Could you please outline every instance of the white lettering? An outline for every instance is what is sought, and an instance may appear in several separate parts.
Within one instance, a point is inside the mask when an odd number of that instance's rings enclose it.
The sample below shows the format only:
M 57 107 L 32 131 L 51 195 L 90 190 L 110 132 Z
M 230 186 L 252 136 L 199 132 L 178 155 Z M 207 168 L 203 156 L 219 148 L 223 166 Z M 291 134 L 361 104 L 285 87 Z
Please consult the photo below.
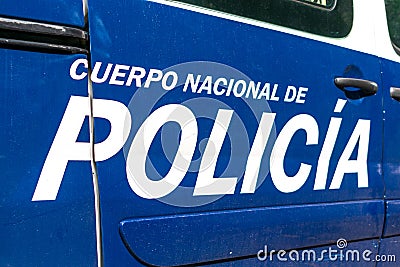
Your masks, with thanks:
M 254 193 L 256 188 L 256 184 L 258 177 L 261 164 L 262 157 L 265 151 L 266 146 L 273 126 L 276 114 L 274 113 L 263 113 L 256 135 L 247 160 L 246 168 L 242 186 L 241 193 Z
M 284 161 L 285 155 L 291 140 L 296 132 L 299 130 L 305 130 L 307 135 L 306 145 L 313 145 L 318 144 L 318 139 L 319 133 L 318 124 L 312 116 L 305 114 L 301 114 L 292 118 L 283 128 L 277 138 L 272 151 L 270 159 L 270 170 L 273 183 L 278 190 L 284 193 L 288 193 L 295 192 L 303 186 L 307 179 L 311 170 L 312 166 L 307 164 L 301 163 L 300 168 L 296 175 L 290 177 L 285 173 L 284 166 Z
M 234 194 L 237 178 L 238 177 L 220 178 L 214 178 L 214 174 L 218 157 L 230 123 L 233 112 L 232 110 L 227 110 L 219 109 L 211 134 L 206 147 L 201 161 L 200 168 L 193 195 L 195 196 L 200 195 L 213 195 Z
M 364 120 L 360 119 L 357 123 L 355 128 L 340 158 L 329 189 L 339 189 L 341 185 L 345 173 L 358 173 L 358 187 L 361 188 L 368 187 L 368 168 L 367 163 L 369 142 L 370 124 L 370 120 Z M 350 160 L 351 155 L 355 148 L 358 142 L 358 151 L 356 160 Z
M 88 63 L 87 59 L 85 59 L 81 58 L 76 60 L 71 64 L 70 71 L 70 77 L 75 80 L 80 80 L 84 79 L 87 75 L 87 72 L 82 72 L 81 74 L 77 74 L 77 70 L 79 65 L 84 65 L 82 66 L 86 69 L 88 69 Z
M 126 168 L 127 178 L 131 188 L 138 196 L 148 199 L 153 199 L 165 196 L 172 192 L 180 183 L 186 174 L 196 147 L 198 130 L 196 120 L 192 112 L 187 108 L 181 105 L 175 104 L 170 104 L 159 108 L 150 115 L 140 127 L 134 138 L 128 153 Z M 167 122 L 177 122 L 181 128 L 181 141 L 176 155 L 168 174 L 160 180 L 153 180 L 146 175 L 145 165 L 148 153 L 152 142 L 159 129 Z
M 33 196 L 31 201 L 55 200 L 57 196 L 67 165 L 69 160 L 80 161 L 90 161 L 91 157 L 91 148 L 90 143 L 76 141 L 81 130 L 85 117 L 90 115 L 89 101 L 88 97 L 71 96 L 65 112 L 44 164 Z M 93 116 L 109 120 L 111 127 L 111 131 L 107 139 L 95 146 L 97 160 L 105 160 L 116 154 L 122 147 L 126 140 L 130 130 L 131 120 L 128 109 L 120 102 L 110 100 L 94 99 L 93 104 L 94 107 Z M 124 127 L 126 131 L 121 131 Z
M 120 86 L 124 85 L 125 80 L 119 80 L 116 78 L 123 78 L 125 77 L 127 73 L 123 72 L 119 72 L 122 70 L 128 71 L 130 67 L 126 65 L 122 65 L 116 64 L 109 82 L 110 85 L 120 85 Z

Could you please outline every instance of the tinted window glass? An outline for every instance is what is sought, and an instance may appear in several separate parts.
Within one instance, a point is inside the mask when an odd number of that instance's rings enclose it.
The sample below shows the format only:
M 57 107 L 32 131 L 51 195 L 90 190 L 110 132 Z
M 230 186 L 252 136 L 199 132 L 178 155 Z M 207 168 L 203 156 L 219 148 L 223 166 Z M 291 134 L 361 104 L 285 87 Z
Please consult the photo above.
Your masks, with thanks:
M 178 2 L 183 2 L 208 8 L 257 20 L 276 24 L 308 32 L 331 37 L 345 37 L 350 31 L 352 26 L 353 14 L 353 7 L 352 0 L 282 0 L 186 0 L 181 0 Z
M 399 46 L 400 48 L 400 0 L 385 0 L 387 17 L 390 36 L 393 43 L 397 49 L 398 54 L 400 51 Z

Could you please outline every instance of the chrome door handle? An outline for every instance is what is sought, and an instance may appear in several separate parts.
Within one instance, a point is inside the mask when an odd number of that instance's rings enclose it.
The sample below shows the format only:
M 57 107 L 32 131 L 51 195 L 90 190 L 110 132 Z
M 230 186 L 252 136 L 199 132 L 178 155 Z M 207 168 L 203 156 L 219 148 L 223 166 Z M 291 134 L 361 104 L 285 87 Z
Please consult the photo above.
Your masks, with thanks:
M 395 87 L 391 87 L 390 90 L 390 96 L 395 100 L 400 102 L 400 88 Z
M 376 94 L 378 90 L 378 86 L 375 82 L 363 79 L 349 78 L 338 77 L 334 79 L 334 81 L 335 85 L 346 94 L 347 97 L 351 99 L 359 99 L 364 97 L 371 96 Z M 346 87 L 353 87 L 358 88 L 361 90 L 353 91 L 347 90 Z

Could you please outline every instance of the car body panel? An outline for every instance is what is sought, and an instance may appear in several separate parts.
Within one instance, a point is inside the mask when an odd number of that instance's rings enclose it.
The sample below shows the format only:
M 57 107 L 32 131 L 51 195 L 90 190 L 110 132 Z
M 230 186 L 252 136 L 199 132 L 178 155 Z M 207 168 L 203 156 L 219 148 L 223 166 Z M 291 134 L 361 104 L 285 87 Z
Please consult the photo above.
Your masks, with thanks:
M 1 175 L 0 210 L 1 240 L 0 265 L 7 266 L 56 266 L 62 263 L 73 265 L 96 265 L 96 247 L 91 170 L 89 162 L 83 163 L 72 162 L 67 166 L 62 189 L 56 200 L 37 202 L 32 199 L 41 171 L 71 95 L 87 95 L 87 81 L 75 82 L 69 76 L 69 67 L 72 62 L 83 55 L 60 55 L 4 49 L 0 49 L 0 57 L 4 60 L 0 67 L 1 79 L 0 116 L 0 169 Z M 89 129 L 87 125 L 82 131 L 80 137 L 82 141 L 89 139 Z
M 0 7 L 0 16 L 16 18 L 23 20 L 28 20 L 72 26 L 83 28 L 85 23 L 84 5 L 83 1 L 79 0 L 68 1 L 62 0 L 41 0 L 37 1 L 11 0 L 3 1 Z
M 143 228 L 134 223 L 145 220 L 145 228 L 160 220 L 169 224 L 168 219 L 177 216 L 183 220 L 190 220 L 192 214 L 204 214 L 196 221 L 203 221 L 211 229 L 217 225 L 208 220 L 207 214 L 217 214 L 218 221 L 230 221 L 227 211 L 251 210 L 261 216 L 264 209 L 294 205 L 320 208 L 337 215 L 326 220 L 323 225 L 328 226 L 330 219 L 339 218 L 334 203 L 344 203 L 348 201 L 371 200 L 376 205 L 371 214 L 374 222 L 374 234 L 361 233 L 353 239 L 364 239 L 378 237 L 383 227 L 383 198 L 384 190 L 382 173 L 382 114 L 376 112 L 377 107 L 381 107 L 382 95 L 380 91 L 375 95 L 357 100 L 347 99 L 345 94 L 335 86 L 334 79 L 341 76 L 367 79 L 375 82 L 380 86 L 380 65 L 377 57 L 286 33 L 259 27 L 148 1 L 132 1 L 128 3 L 105 2 L 89 4 L 92 63 L 92 68 L 98 67 L 98 77 L 104 80 L 93 83 L 93 98 L 117 101 L 128 107 L 132 118 L 132 127 L 127 127 L 131 134 L 122 150 L 109 159 L 97 163 L 100 187 L 102 214 L 104 260 L 106 264 L 124 263 L 128 265 L 140 264 L 131 258 L 121 239 L 121 233 L 127 246 L 146 255 L 146 245 L 140 243 L 157 244 L 159 236 L 169 237 L 163 227 L 154 227 L 149 240 L 134 239 L 137 231 L 144 235 Z M 277 113 L 264 156 L 260 179 L 254 193 L 244 194 L 240 192 L 243 180 L 239 180 L 233 193 L 222 196 L 192 196 L 198 173 L 195 169 L 183 179 L 181 187 L 159 199 L 145 199 L 135 192 L 127 175 L 127 164 L 132 141 L 141 125 L 152 112 L 170 104 L 182 104 L 190 109 L 198 120 L 198 147 L 201 139 L 204 146 L 209 138 L 219 109 L 233 110 L 232 120 L 223 143 L 216 166 L 215 177 L 243 177 L 250 149 L 254 141 L 262 113 Z M 312 166 L 308 178 L 301 187 L 291 192 L 283 192 L 285 186 L 276 188 L 276 180 L 271 179 L 268 161 L 274 143 L 290 120 L 299 115 L 312 123 L 311 129 L 318 129 L 318 137 L 314 144 L 306 145 L 307 137 L 304 129 L 299 129 L 291 140 L 285 155 L 284 168 L 291 175 L 295 175 L 302 163 Z M 249 98 L 240 98 L 220 96 L 204 91 L 199 93 L 183 89 L 188 74 L 217 77 L 223 77 L 270 83 L 271 89 L 276 85 L 276 99 L 270 92 L 269 101 L 253 101 Z M 340 158 L 359 120 L 370 124 L 370 137 L 368 147 L 368 187 L 358 188 L 357 173 L 346 174 L 339 189 L 329 189 Z M 157 133 L 149 149 L 149 155 L 145 169 L 159 179 L 168 173 L 173 157 L 179 143 L 179 128 L 173 125 Z M 327 182 L 324 190 L 313 190 L 321 152 L 332 117 L 343 119 L 327 169 Z M 132 66 L 144 69 L 147 75 L 151 68 L 166 73 L 170 71 L 183 78 L 175 89 L 166 90 L 156 83 L 143 89 L 144 84 L 126 83 Z M 299 244 L 282 244 L 282 249 L 289 249 L 312 246 L 325 245 L 338 239 L 337 233 L 331 232 L 327 239 Z M 308 88 L 304 101 L 284 101 L 289 86 Z M 95 119 L 96 143 L 106 139 L 110 131 L 110 124 L 101 119 Z M 309 220 L 302 235 L 305 241 L 322 234 L 322 230 L 316 232 Z M 208 258 L 197 258 L 204 261 L 232 258 L 227 251 L 217 251 Z M 193 258 L 188 261 L 164 262 L 153 261 L 155 256 L 148 256 L 151 264 L 177 264 L 196 263 Z M 337 222 L 342 229 L 358 227 L 356 219 L 347 226 L 342 222 Z M 125 227 L 128 222 L 134 224 L 127 235 L 126 229 L 117 227 L 121 222 Z M 220 236 L 214 247 L 222 248 L 225 236 Z M 194 155 L 195 164 L 200 164 L 202 150 Z M 355 146 L 349 158 L 356 161 L 358 152 Z M 357 210 L 367 210 L 369 201 L 365 201 Z M 279 239 L 277 235 L 265 242 L 274 244 Z M 175 237 L 181 234 L 177 228 L 170 235 Z M 209 233 L 205 237 L 210 243 L 214 236 Z M 284 208 L 276 212 L 284 218 Z M 271 217 L 266 223 L 273 225 L 275 220 Z M 274 230 L 269 229 L 265 235 L 273 235 Z M 249 256 L 249 250 L 239 256 Z M 113 73 L 118 76 L 111 83 Z M 106 76 L 106 66 L 111 66 Z M 188 249 L 182 244 L 182 250 Z M 109 13 L 116 14 L 110 18 Z M 335 110 L 342 105 L 343 109 Z

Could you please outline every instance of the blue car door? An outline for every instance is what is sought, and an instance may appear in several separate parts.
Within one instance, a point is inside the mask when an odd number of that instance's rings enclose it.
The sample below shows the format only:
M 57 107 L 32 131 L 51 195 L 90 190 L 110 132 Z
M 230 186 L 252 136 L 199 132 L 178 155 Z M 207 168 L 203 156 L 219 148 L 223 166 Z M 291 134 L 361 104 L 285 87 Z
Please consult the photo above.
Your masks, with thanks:
M 275 1 L 180 1 L 152 0 L 110 1 L 89 1 L 89 22 L 91 53 L 89 71 L 84 60 L 76 60 L 71 71 L 77 81 L 90 76 L 93 99 L 94 134 L 94 154 L 99 187 L 104 264 L 112 266 L 138 266 L 145 264 L 160 266 L 176 266 L 230 262 L 240 259 L 253 260 L 241 262 L 238 266 L 264 264 L 256 255 L 267 246 L 272 251 L 331 246 L 336 249 L 352 248 L 371 251 L 371 257 L 377 253 L 377 244 L 382 232 L 384 215 L 382 165 L 383 118 L 381 80 L 379 59 L 375 54 L 373 10 L 361 0 L 325 1 L 293 0 Z M 327 260 L 323 255 L 315 260 Z
M 95 215 L 91 168 L 90 163 L 90 142 L 88 118 L 82 128 L 78 128 L 79 139 L 60 140 L 75 130 L 68 126 L 71 116 L 66 116 L 67 108 L 77 99 L 81 100 L 79 106 L 90 116 L 87 80 L 75 81 L 70 77 L 70 66 L 74 61 L 87 56 L 87 32 L 84 28 L 84 10 L 82 1 L 68 1 L 68 6 L 62 1 L 2 1 L 0 9 L 0 193 L 0 266 L 93 266 L 97 264 Z M 59 193 L 51 189 L 58 184 L 62 187 Z M 77 162 L 72 159 L 85 158 L 86 162 Z
M 400 234 L 399 226 L 400 224 L 400 194 L 399 171 L 399 144 L 398 136 L 400 132 L 398 124 L 398 113 L 400 106 L 400 78 L 399 74 L 400 68 L 399 30 L 398 26 L 399 20 L 398 14 L 400 10 L 400 2 L 385 0 L 377 11 L 382 22 L 378 31 L 379 34 L 377 43 L 381 52 L 382 76 L 383 84 L 382 89 L 384 108 L 384 136 L 383 171 L 385 183 L 385 193 L 386 217 L 381 247 L 382 257 L 379 266 L 396 266 L 395 261 L 398 257 Z M 386 10 L 384 5 L 386 3 Z

